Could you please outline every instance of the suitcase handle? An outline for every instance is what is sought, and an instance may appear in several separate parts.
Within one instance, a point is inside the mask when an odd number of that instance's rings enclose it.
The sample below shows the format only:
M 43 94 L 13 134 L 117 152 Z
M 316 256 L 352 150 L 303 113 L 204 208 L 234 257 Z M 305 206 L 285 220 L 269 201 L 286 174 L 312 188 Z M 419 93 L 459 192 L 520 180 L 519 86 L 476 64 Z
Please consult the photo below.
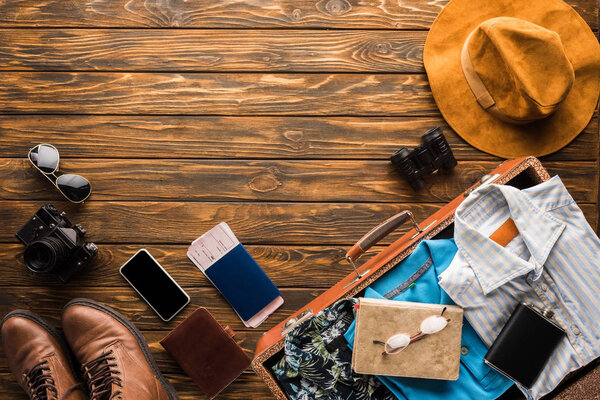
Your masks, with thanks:
M 412 212 L 408 210 L 404 210 L 388 219 L 372 229 L 360 239 L 350 249 L 346 254 L 345 258 L 353 267 L 358 279 L 362 277 L 354 263 L 370 248 L 382 239 L 408 220 L 412 222 L 417 234 L 423 232 L 416 221 Z

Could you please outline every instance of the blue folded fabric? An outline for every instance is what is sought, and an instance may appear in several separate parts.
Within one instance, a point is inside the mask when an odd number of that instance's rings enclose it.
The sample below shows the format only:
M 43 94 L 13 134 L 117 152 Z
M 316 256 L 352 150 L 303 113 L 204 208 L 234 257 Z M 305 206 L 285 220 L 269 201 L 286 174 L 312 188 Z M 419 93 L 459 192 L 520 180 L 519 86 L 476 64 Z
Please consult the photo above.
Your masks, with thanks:
M 247 321 L 255 315 L 281 294 L 279 290 L 247 251 L 244 246 L 240 243 L 207 269 L 205 274 L 231 305 L 243 321 Z

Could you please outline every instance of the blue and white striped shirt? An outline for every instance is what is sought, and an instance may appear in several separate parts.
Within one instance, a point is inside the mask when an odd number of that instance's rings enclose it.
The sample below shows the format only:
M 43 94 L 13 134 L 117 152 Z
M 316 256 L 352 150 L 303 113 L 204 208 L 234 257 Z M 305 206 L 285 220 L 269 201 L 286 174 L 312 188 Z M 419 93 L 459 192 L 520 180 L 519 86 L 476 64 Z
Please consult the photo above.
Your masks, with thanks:
M 525 190 L 503 185 L 489 185 L 478 188 L 457 208 L 455 215 L 455 240 L 459 251 L 449 267 L 439 277 L 441 286 L 455 302 L 464 308 L 466 318 L 488 346 L 492 344 L 518 303 L 525 302 L 543 309 L 553 309 L 555 320 L 568 334 L 554 352 L 531 390 L 520 388 L 531 399 L 536 399 L 552 391 L 568 373 L 585 365 L 600 356 L 600 241 L 558 176 Z M 520 233 L 504 247 L 488 238 L 510 217 Z

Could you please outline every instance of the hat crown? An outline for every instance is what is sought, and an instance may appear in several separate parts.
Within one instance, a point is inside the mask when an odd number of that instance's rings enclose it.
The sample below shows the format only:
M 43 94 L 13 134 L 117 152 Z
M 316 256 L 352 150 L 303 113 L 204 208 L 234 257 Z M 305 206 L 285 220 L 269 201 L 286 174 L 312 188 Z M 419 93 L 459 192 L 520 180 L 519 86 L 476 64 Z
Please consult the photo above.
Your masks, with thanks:
M 560 38 L 557 33 L 535 24 L 518 18 L 498 17 L 483 22 L 471 33 L 466 44 L 473 69 L 491 96 L 495 110 L 514 123 L 527 123 L 544 118 L 554 112 L 571 90 L 575 78 L 573 67 L 566 55 Z

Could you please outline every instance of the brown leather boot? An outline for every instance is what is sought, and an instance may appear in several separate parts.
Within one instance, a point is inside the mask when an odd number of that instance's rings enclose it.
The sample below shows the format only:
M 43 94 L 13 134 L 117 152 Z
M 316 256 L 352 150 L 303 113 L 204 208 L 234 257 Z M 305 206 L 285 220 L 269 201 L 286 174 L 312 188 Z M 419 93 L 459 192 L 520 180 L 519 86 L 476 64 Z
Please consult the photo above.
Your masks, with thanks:
M 65 336 L 74 354 L 82 365 L 85 381 L 89 386 L 91 400 L 175 400 L 180 399 L 173 387 L 160 372 L 143 336 L 135 326 L 119 313 L 107 306 L 89 299 L 74 299 L 63 308 L 62 323 Z
M 28 395 L 31 400 L 84 400 L 89 399 L 84 391 L 85 386 L 77 380 L 70 352 L 63 338 L 51 325 L 34 313 L 23 310 L 17 310 L 10 313 L 3 319 L 0 330 L 4 350 L 6 354 L 10 370 L 15 376 L 18 382 Z

